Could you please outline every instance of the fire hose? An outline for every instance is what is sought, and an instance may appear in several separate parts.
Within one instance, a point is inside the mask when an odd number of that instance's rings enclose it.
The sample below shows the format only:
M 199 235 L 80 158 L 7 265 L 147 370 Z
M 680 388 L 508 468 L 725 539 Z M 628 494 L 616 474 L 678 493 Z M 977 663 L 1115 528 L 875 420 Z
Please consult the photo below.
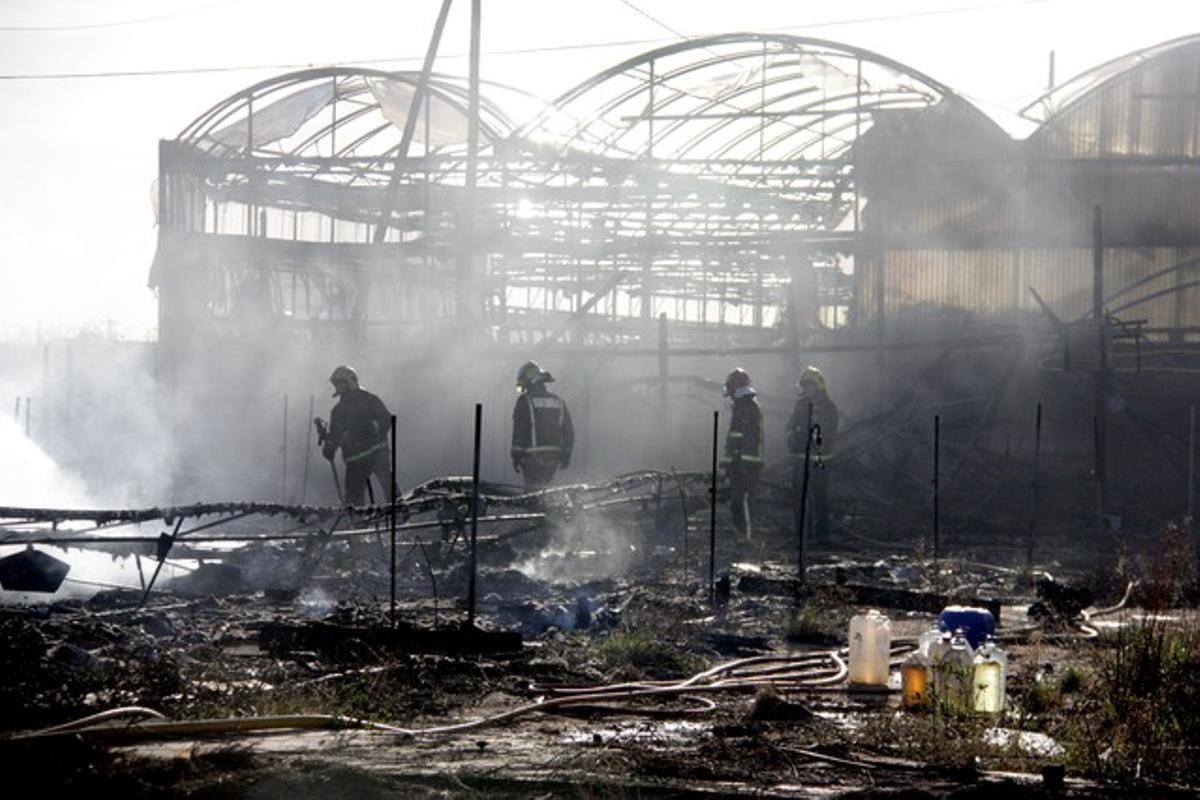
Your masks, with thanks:
M 155 738 L 220 733 L 238 733 L 295 728 L 361 728 L 410 737 L 449 735 L 505 723 L 532 714 L 564 709 L 610 713 L 662 715 L 662 709 L 641 709 L 603 704 L 667 698 L 686 701 L 698 707 L 677 713 L 707 713 L 716 709 L 716 703 L 701 694 L 756 690 L 768 686 L 815 690 L 830 689 L 844 680 L 848 670 L 837 649 L 796 656 L 757 656 L 720 665 L 677 682 L 627 683 L 593 687 L 530 687 L 558 694 L 479 720 L 420 729 L 406 728 L 349 717 L 313 714 L 173 721 L 164 719 L 155 711 L 139 707 L 115 709 L 61 725 L 15 736 L 16 740 L 90 734 L 124 739 Z M 746 667 L 775 662 L 775 675 L 744 671 Z M 132 720 L 115 726 L 112 722 L 123 717 L 157 717 L 149 720 Z

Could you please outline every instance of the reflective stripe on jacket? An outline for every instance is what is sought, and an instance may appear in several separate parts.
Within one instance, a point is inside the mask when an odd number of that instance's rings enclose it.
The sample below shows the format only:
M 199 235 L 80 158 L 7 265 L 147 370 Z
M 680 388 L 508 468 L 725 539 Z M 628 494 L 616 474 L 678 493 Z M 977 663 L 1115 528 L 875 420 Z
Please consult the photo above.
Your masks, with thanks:
M 733 466 L 762 467 L 764 463 L 764 436 L 762 411 L 754 395 L 735 398 L 729 429 L 725 443 L 725 462 Z
M 523 393 L 517 399 L 513 413 L 513 426 L 511 450 L 513 459 L 539 454 L 570 457 L 574 442 L 574 430 L 569 411 L 564 401 L 556 395 L 542 389 Z

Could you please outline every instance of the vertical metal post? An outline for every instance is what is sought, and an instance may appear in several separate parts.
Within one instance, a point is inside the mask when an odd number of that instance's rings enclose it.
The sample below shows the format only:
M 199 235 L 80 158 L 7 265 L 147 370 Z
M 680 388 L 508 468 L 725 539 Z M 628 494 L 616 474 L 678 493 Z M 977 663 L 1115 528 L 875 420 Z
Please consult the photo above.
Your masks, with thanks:
M 661 458 L 665 460 L 670 457 L 672 440 L 670 429 L 668 383 L 669 379 L 668 330 L 667 314 L 664 312 L 659 315 L 658 341 L 659 415 L 661 454 Z
M 657 189 L 655 183 L 649 176 L 653 171 L 655 129 L 654 124 L 655 113 L 656 63 L 652 60 L 648 63 L 649 77 L 647 86 L 648 92 L 647 110 L 648 134 L 646 151 L 647 175 L 645 179 L 639 182 L 644 195 L 644 207 L 645 215 L 643 243 L 645 247 L 643 257 L 640 317 L 647 322 L 652 317 L 653 295 L 653 268 L 654 258 L 651 243 L 653 228 L 653 204 Z
M 14 425 L 19 425 L 20 413 L 21 399 L 19 395 L 15 398 L 14 417 Z
M 462 261 L 458 273 L 459 286 L 457 302 L 459 319 L 470 325 L 473 334 L 483 312 L 482 294 L 478 289 L 477 263 L 479 250 L 476 227 L 478 208 L 478 199 L 476 193 L 480 121 L 480 64 L 481 0 L 471 0 L 471 30 L 469 64 L 468 103 L 468 134 L 464 202 L 462 207 L 464 236 L 462 237 L 460 257 Z
M 710 547 L 709 596 L 710 604 L 715 605 L 715 551 L 716 529 L 717 488 L 718 445 L 719 423 L 719 411 L 713 411 L 712 449 L 712 472 L 710 490 Z
M 393 414 L 390 419 L 390 472 L 389 495 L 390 562 L 390 611 L 391 627 L 396 628 L 396 492 L 397 488 L 396 473 L 396 443 L 397 417 Z
M 933 554 L 935 586 L 940 580 L 940 529 L 939 510 L 940 454 L 940 416 L 935 414 L 934 422 L 933 483 Z
M 482 404 L 478 402 L 475 407 L 473 478 L 472 484 L 471 527 L 469 565 L 468 602 L 468 627 L 474 627 L 476 612 L 477 535 L 479 491 L 480 461 L 482 414 Z
M 25 432 L 26 438 L 32 440 L 31 433 L 31 397 L 26 396 L 25 401 Z
M 314 426 L 313 422 L 315 406 L 315 396 L 310 394 L 310 400 L 306 428 L 307 429 L 305 453 L 302 477 L 302 488 L 300 502 L 302 505 L 306 503 L 306 496 L 309 467 L 309 462 L 311 453 L 312 437 Z
M 1189 408 L 1188 473 L 1187 508 L 1188 523 L 1194 528 L 1195 466 L 1196 436 L 1196 407 L 1193 403 Z
M 282 432 L 281 457 L 281 502 L 288 503 L 287 486 L 287 458 L 288 416 L 289 396 L 285 393 L 283 397 Z
M 1030 516 L 1026 544 L 1026 568 L 1028 575 L 1032 578 L 1033 564 L 1033 557 L 1038 506 L 1041 438 L 1042 428 L 1042 404 L 1038 402 L 1036 411 L 1034 461 L 1031 488 L 1031 501 Z
M 799 589 L 804 584 L 805 572 L 805 533 L 807 496 L 810 474 L 810 467 L 811 445 L 813 429 L 813 403 L 808 403 L 807 408 L 807 415 L 805 429 L 806 435 L 799 507 L 797 517 L 797 545 L 798 549 L 796 602 L 798 606 L 800 596 Z
M 1101 532 L 1105 532 L 1107 528 L 1104 516 L 1103 489 L 1100 474 L 1100 462 L 1101 440 L 1100 423 L 1098 418 L 1093 416 L 1093 433 L 1094 459 L 1093 476 L 1096 488 L 1096 503 L 1097 523 Z
M 1103 302 L 1104 295 L 1102 213 L 1100 205 L 1093 207 L 1093 319 L 1097 325 L 1099 361 L 1094 374 L 1095 440 L 1095 463 L 1099 509 L 1102 526 L 1104 521 L 1104 515 L 1109 506 L 1109 499 L 1107 467 L 1107 448 L 1108 362 L 1106 329 L 1107 325 Z
M 1055 63 L 1055 51 L 1050 49 L 1048 63 L 1048 82 L 1047 86 L 1048 90 L 1054 89 L 1056 84 Z

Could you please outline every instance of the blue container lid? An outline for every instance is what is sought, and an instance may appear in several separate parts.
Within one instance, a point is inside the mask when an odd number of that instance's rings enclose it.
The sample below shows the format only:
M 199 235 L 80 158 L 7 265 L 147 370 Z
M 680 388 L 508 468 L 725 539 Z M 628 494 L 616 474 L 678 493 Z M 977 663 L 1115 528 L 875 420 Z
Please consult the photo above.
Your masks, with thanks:
M 984 642 L 988 636 L 994 635 L 995 629 L 995 619 L 990 611 L 983 608 L 952 605 L 944 608 L 939 615 L 938 620 L 939 629 L 952 632 L 957 629 L 962 629 L 965 637 L 973 649 L 978 649 Z

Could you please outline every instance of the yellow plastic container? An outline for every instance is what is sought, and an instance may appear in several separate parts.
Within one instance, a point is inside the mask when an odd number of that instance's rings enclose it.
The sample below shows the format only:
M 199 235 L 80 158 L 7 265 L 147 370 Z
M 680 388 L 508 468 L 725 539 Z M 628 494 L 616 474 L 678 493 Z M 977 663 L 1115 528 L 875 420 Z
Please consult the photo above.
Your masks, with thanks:
M 909 709 L 916 709 L 925 707 L 928 703 L 929 697 L 929 685 L 930 673 L 927 659 L 918 652 L 914 652 L 901 664 L 902 703 L 903 707 Z

